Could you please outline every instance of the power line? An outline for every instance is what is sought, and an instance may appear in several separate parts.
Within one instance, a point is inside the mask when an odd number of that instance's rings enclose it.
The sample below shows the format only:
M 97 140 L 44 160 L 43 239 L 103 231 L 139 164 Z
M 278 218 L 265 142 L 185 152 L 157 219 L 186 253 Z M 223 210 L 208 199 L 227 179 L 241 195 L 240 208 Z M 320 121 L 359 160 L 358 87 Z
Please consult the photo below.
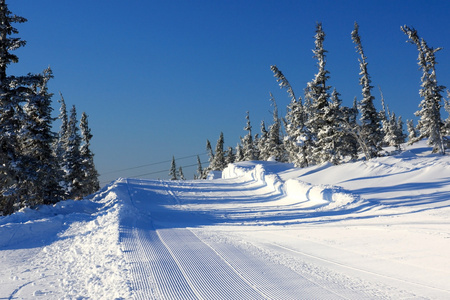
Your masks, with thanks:
M 168 172 L 171 170 L 169 169 L 165 170 L 155 171 L 148 173 L 136 175 L 130 176 L 133 177 L 138 177 L 151 175 L 159 173 Z M 189 165 L 181 166 L 181 168 L 185 168 L 195 166 L 199 164 L 193 164 Z M 201 164 L 205 164 L 207 162 L 201 162 Z
M 143 174 L 126 176 L 127 177 L 140 177 L 145 176 L 152 175 L 160 173 L 167 173 L 171 170 L 170 169 L 166 169 L 166 170 L 153 171 L 148 173 Z M 185 168 L 189 167 L 196 166 L 199 164 L 197 163 L 195 164 L 181 166 L 181 168 Z M 101 184 L 105 184 L 110 182 L 111 181 L 107 181 L 105 182 L 101 182 Z M 210 162 L 201 162 L 202 165 L 209 163 Z M 129 168 L 125 170 L 134 169 L 136 168 Z M 170 162 L 173 160 L 170 160 L 166 162 Z M 192 156 L 188 156 L 190 157 L 194 157 Z M 184 157 L 184 158 L 188 158 L 188 157 Z M 193 155 L 195 156 L 197 155 Z M 156 164 L 155 162 L 154 164 Z
M 101 174 L 102 175 L 106 175 L 114 173 L 120 172 L 137 169 L 150 166 L 166 163 L 168 163 L 172 161 L 172 159 L 168 160 L 162 161 L 136 166 L 127 168 L 116 170 L 106 172 Z M 186 156 L 184 157 L 178 158 L 175 160 L 181 160 L 198 156 L 207 154 L 207 152 L 204 152 L 204 153 Z

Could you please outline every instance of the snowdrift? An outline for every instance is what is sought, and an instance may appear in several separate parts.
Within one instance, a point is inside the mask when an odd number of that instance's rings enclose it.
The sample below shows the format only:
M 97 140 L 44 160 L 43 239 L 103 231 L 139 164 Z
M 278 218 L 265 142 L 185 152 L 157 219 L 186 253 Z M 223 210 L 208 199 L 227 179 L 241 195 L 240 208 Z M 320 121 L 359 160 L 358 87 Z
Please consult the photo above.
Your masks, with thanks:
M 222 172 L 222 178 L 225 179 L 241 177 L 243 180 L 256 181 L 274 191 L 279 192 L 282 196 L 279 201 L 286 205 L 299 205 L 305 208 L 309 208 L 332 209 L 339 208 L 354 202 L 360 201 L 359 196 L 353 194 L 340 187 L 329 185 L 316 185 L 302 181 L 301 178 L 290 178 L 286 180 L 282 180 L 279 174 L 295 169 L 293 165 L 275 162 L 263 161 L 254 161 L 250 162 L 242 162 L 231 164 Z
M 127 281 L 129 276 L 119 240 L 119 222 L 129 211 L 129 207 L 126 203 L 127 198 L 126 190 L 120 187 L 121 182 L 118 180 L 94 195 L 90 199 L 62 201 L 54 205 L 43 205 L 34 210 L 26 208 L 7 217 L 0 217 L 0 279 L 0 292 L 11 291 L 7 299 L 20 298 L 27 294 L 26 299 L 83 299 L 87 296 L 94 299 L 129 299 L 131 295 Z M 9 275 L 13 280 L 4 281 Z

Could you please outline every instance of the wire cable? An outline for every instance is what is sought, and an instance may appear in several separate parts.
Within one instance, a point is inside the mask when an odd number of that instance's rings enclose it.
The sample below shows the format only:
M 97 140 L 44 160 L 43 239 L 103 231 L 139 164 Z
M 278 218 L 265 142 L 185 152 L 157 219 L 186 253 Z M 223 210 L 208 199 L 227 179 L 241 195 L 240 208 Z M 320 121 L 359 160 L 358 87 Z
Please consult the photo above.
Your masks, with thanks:
M 172 161 L 172 159 L 171 159 L 169 160 L 168 160 L 156 162 L 151 163 L 138 166 L 131 167 L 122 169 L 105 172 L 100 175 L 107 175 L 115 173 L 120 172 L 137 169 L 150 166 L 166 163 L 168 163 Z M 181 160 L 198 156 L 207 154 L 207 152 L 204 152 L 204 153 L 187 156 L 175 159 L 177 160 Z

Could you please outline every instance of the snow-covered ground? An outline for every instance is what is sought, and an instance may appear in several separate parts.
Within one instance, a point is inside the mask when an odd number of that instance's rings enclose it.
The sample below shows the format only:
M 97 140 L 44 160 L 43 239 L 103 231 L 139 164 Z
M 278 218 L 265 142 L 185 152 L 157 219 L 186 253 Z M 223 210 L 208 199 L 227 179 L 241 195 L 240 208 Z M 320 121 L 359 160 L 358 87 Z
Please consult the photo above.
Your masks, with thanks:
M 424 142 L 415 145 L 398 155 L 335 166 L 329 164 L 301 169 L 274 162 L 247 162 L 230 165 L 219 179 L 203 181 L 158 181 L 135 179 L 119 179 L 88 199 L 77 201 L 67 201 L 33 210 L 27 209 L 6 217 L 0 217 L 0 299 L 403 299 L 450 299 L 450 156 L 433 155 Z

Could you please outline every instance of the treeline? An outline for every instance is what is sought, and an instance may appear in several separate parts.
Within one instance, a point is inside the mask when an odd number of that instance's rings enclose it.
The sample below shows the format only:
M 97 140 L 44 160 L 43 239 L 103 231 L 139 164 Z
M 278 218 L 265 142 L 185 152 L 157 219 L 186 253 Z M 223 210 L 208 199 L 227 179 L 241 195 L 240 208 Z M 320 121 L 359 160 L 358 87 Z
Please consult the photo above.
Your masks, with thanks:
M 422 72 L 420 94 L 422 99 L 415 115 L 420 118 L 416 127 L 411 119 L 407 121 L 407 136 L 404 132 L 404 124 L 401 118 L 387 108 L 381 91 L 381 111 L 377 111 L 374 104 L 373 88 L 368 70 L 368 63 L 359 33 L 359 27 L 356 21 L 351 37 L 356 49 L 360 68 L 359 81 L 362 92 L 362 99 L 358 101 L 355 96 L 352 107 L 343 107 L 339 92 L 327 84 L 330 75 L 326 67 L 326 52 L 324 46 L 325 34 L 320 22 L 316 27 L 314 57 L 317 61 L 318 71 L 304 89 L 303 97 L 297 97 L 292 86 L 276 65 L 270 67 L 280 87 L 286 90 L 291 100 L 284 118 L 279 117 L 276 102 L 272 95 L 273 117 L 272 123 L 267 129 L 265 123 L 261 121 L 260 134 L 253 134 L 248 111 L 246 117 L 247 122 L 244 130 L 248 132 L 244 137 L 240 137 L 240 142 L 235 148 L 231 147 L 224 149 L 224 138 L 221 132 L 214 151 L 209 140 L 206 145 L 209 156 L 209 166 L 204 169 L 199 162 L 196 178 L 206 178 L 210 171 L 223 170 L 228 163 L 253 160 L 273 160 L 293 163 L 299 168 L 328 162 L 338 164 L 355 160 L 362 154 L 366 160 L 388 154 L 382 148 L 388 146 L 396 147 L 394 152 L 401 151 L 401 144 L 407 141 L 412 144 L 422 139 L 428 139 L 429 145 L 433 146 L 433 152 L 443 154 L 450 144 L 446 136 L 450 135 L 450 118 L 441 120 L 441 108 L 445 107 L 448 113 L 450 109 L 449 100 L 442 97 L 445 87 L 437 83 L 435 53 L 441 49 L 429 47 L 424 39 L 420 38 L 416 30 L 407 26 L 402 26 L 401 30 L 406 34 L 408 41 L 418 49 L 418 64 Z
M 8 65 L 18 62 L 18 57 L 11 52 L 23 46 L 26 42 L 14 36 L 19 31 L 11 24 L 27 22 L 25 18 L 14 15 L 10 12 L 4 0 L 0 0 L 0 144 L 0 215 L 10 214 L 24 207 L 33 207 L 40 204 L 52 204 L 65 199 L 77 199 L 92 193 L 99 188 L 98 176 L 93 159 L 93 154 L 90 149 L 90 143 L 92 136 L 88 123 L 87 115 L 83 113 L 78 123 L 75 105 L 67 115 L 65 100 L 61 97 L 61 108 L 59 118 L 62 124 L 58 133 L 52 132 L 52 123 L 56 120 L 52 116 L 52 95 L 48 90 L 48 81 L 54 77 L 49 67 L 40 74 L 30 74 L 23 76 L 13 76 L 6 73 Z

